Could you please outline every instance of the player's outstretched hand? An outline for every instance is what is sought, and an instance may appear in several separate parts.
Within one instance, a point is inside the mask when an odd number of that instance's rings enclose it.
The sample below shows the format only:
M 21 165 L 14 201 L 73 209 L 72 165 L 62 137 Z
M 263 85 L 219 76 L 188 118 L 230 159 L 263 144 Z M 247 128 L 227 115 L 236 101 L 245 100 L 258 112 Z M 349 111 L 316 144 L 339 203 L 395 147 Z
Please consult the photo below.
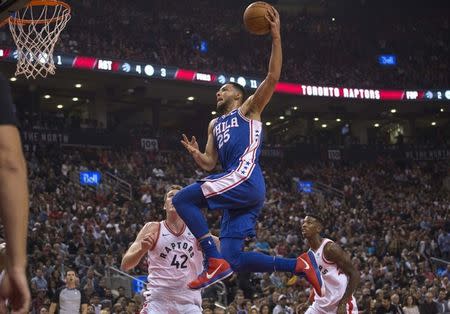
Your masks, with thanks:
M 151 234 L 147 234 L 141 241 L 141 250 L 143 251 L 147 251 L 154 247 L 155 241 L 155 236 L 152 232 Z
M 199 146 L 194 135 L 191 139 L 189 142 L 189 140 L 185 134 L 182 135 L 183 139 L 182 138 L 181 142 L 183 145 L 188 151 L 191 154 L 199 153 Z
M 0 284 L 0 313 L 6 313 L 6 307 L 7 303 L 11 306 L 13 314 L 24 314 L 29 312 L 30 303 L 31 299 L 30 292 L 28 287 L 25 269 L 15 269 L 13 268 L 5 272 Z
M 267 10 L 266 18 L 268 21 L 270 25 L 270 31 L 273 39 L 277 38 L 281 38 L 280 31 L 280 19 L 278 11 L 272 6 L 269 10 Z

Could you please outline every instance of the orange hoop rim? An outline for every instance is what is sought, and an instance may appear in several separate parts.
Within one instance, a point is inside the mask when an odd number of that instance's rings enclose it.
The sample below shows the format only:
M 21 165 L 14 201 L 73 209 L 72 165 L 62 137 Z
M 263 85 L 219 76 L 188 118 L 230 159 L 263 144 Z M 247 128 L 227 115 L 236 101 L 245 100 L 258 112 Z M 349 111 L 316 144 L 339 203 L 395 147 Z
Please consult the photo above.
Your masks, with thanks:
M 64 2 L 57 0 L 32 0 L 25 8 L 30 8 L 36 6 L 63 6 L 65 9 L 63 14 L 57 17 L 49 19 L 33 20 L 16 18 L 11 16 L 4 21 L 0 23 L 0 27 L 9 22 L 11 24 L 16 25 L 39 24 L 47 24 L 59 21 L 70 15 L 71 11 L 70 5 Z
M 7 18 L 1 21 L 0 22 L 0 29 L 7 24 L 8 24 L 9 20 L 9 18 Z

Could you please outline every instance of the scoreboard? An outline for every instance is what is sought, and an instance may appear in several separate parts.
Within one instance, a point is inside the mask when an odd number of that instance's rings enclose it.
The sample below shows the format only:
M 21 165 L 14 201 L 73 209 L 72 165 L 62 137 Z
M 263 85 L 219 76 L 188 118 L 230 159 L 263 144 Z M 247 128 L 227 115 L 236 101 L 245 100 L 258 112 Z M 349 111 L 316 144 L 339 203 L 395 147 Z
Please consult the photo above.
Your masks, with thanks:
M 118 75 L 127 75 L 137 77 L 182 81 L 217 86 L 223 85 L 227 82 L 236 82 L 248 89 L 256 89 L 262 81 L 262 78 L 249 77 L 245 75 L 232 75 L 224 73 L 209 73 L 179 68 L 174 66 L 157 65 L 152 63 L 118 60 L 113 59 L 56 53 L 53 57 L 57 67 L 103 72 L 107 72 Z M 359 99 L 388 100 L 429 101 L 450 101 L 450 88 L 447 90 L 392 90 L 323 86 L 286 82 L 278 82 L 275 92 L 302 96 Z M 17 50 L 5 48 L 0 48 L 0 61 L 16 62 L 17 58 Z

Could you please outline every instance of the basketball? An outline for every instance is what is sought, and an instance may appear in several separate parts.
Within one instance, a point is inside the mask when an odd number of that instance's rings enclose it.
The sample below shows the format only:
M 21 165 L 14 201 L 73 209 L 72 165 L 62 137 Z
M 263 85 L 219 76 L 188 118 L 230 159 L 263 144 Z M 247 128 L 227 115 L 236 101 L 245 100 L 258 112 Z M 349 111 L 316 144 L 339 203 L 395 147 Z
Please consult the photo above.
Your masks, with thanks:
M 270 25 L 268 21 L 265 16 L 267 11 L 271 6 L 267 3 L 262 1 L 256 1 L 258 2 L 251 3 L 246 9 L 243 16 L 244 24 L 247 30 L 251 33 L 257 35 L 264 35 L 270 33 Z

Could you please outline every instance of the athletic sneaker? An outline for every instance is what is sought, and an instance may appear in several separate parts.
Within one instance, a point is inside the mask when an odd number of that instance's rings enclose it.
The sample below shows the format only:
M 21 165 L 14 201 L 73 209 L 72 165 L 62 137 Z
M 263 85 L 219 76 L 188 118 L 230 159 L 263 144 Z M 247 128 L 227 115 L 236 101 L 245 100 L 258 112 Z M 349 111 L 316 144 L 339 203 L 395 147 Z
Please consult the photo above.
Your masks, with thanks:
M 207 287 L 232 275 L 233 271 L 230 265 L 225 259 L 209 258 L 205 260 L 206 264 L 202 273 L 198 275 L 197 279 L 187 284 L 190 289 L 196 290 Z
M 314 256 L 313 252 L 309 251 L 300 255 L 297 260 L 295 271 L 295 275 L 304 275 L 309 282 L 310 282 L 318 296 L 323 296 L 325 293 L 325 287 L 324 287 L 320 271 Z

